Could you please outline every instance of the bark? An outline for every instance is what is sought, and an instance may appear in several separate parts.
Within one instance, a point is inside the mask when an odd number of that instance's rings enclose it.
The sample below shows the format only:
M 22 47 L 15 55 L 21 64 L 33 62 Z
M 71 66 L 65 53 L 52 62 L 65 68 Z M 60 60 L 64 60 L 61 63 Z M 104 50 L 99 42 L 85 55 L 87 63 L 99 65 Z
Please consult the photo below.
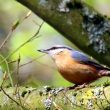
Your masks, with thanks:
M 109 99 L 110 101 L 110 95 L 109 90 L 110 92 L 110 88 L 109 86 L 104 88 L 103 87 L 89 88 L 85 88 L 81 90 L 75 91 L 76 90 L 69 91 L 65 91 L 59 92 L 57 91 L 61 89 L 60 88 L 56 88 L 56 89 L 48 87 L 45 87 L 41 89 L 31 88 L 20 87 L 16 89 L 17 88 L 12 87 L 3 89 L 0 91 L 0 110 L 37 110 L 73 110 L 109 110 L 110 108 L 110 104 Z

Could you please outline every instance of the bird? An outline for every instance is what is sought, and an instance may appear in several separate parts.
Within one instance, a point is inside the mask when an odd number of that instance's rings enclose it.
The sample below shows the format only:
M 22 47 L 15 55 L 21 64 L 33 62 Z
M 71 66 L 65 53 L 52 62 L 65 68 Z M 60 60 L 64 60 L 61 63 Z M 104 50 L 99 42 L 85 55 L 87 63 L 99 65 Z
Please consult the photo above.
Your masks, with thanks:
M 104 76 L 110 76 L 110 68 L 104 66 L 99 63 L 98 62 L 82 52 L 74 49 L 68 46 L 62 45 L 55 45 L 51 47 L 46 49 L 41 49 L 37 51 L 48 54 L 53 60 L 55 63 L 60 74 L 68 81 L 75 84 L 73 87 L 69 87 L 71 88 L 80 87 L 82 88 L 83 87 L 88 84 L 89 84 L 94 81 Z

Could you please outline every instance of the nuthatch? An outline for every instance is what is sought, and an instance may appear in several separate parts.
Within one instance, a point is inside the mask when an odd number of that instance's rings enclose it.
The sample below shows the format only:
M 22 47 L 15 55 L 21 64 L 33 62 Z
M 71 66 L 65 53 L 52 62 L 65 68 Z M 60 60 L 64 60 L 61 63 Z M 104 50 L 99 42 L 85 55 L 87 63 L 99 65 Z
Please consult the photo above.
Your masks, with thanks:
M 57 45 L 56 45 L 48 49 L 37 50 L 39 51 L 47 54 L 50 55 L 55 62 L 58 69 L 58 70 L 64 78 L 70 82 L 74 83 L 76 85 L 80 85 L 87 84 L 94 81 L 103 76 L 110 76 L 110 68 L 105 67 L 101 65 L 95 61 L 93 60 L 83 53 L 75 50 L 67 46 Z

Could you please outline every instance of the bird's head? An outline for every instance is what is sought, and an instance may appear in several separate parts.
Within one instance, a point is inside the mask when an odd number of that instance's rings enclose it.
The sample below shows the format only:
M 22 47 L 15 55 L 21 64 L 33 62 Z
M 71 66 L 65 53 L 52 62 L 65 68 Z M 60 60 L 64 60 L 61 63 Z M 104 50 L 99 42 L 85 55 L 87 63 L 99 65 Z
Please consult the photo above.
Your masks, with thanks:
M 55 45 L 51 47 L 52 48 L 37 50 L 40 52 L 45 53 L 49 55 L 54 59 L 61 56 L 61 55 L 65 55 L 70 54 L 73 49 L 67 46 L 61 45 Z

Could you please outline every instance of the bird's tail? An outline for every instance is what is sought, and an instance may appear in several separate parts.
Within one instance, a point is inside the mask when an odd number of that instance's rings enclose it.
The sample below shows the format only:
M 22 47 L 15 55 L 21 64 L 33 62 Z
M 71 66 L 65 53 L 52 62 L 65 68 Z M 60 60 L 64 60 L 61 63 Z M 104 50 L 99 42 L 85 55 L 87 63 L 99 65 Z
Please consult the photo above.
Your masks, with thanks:
M 110 70 L 100 70 L 99 73 L 100 76 L 110 76 Z

